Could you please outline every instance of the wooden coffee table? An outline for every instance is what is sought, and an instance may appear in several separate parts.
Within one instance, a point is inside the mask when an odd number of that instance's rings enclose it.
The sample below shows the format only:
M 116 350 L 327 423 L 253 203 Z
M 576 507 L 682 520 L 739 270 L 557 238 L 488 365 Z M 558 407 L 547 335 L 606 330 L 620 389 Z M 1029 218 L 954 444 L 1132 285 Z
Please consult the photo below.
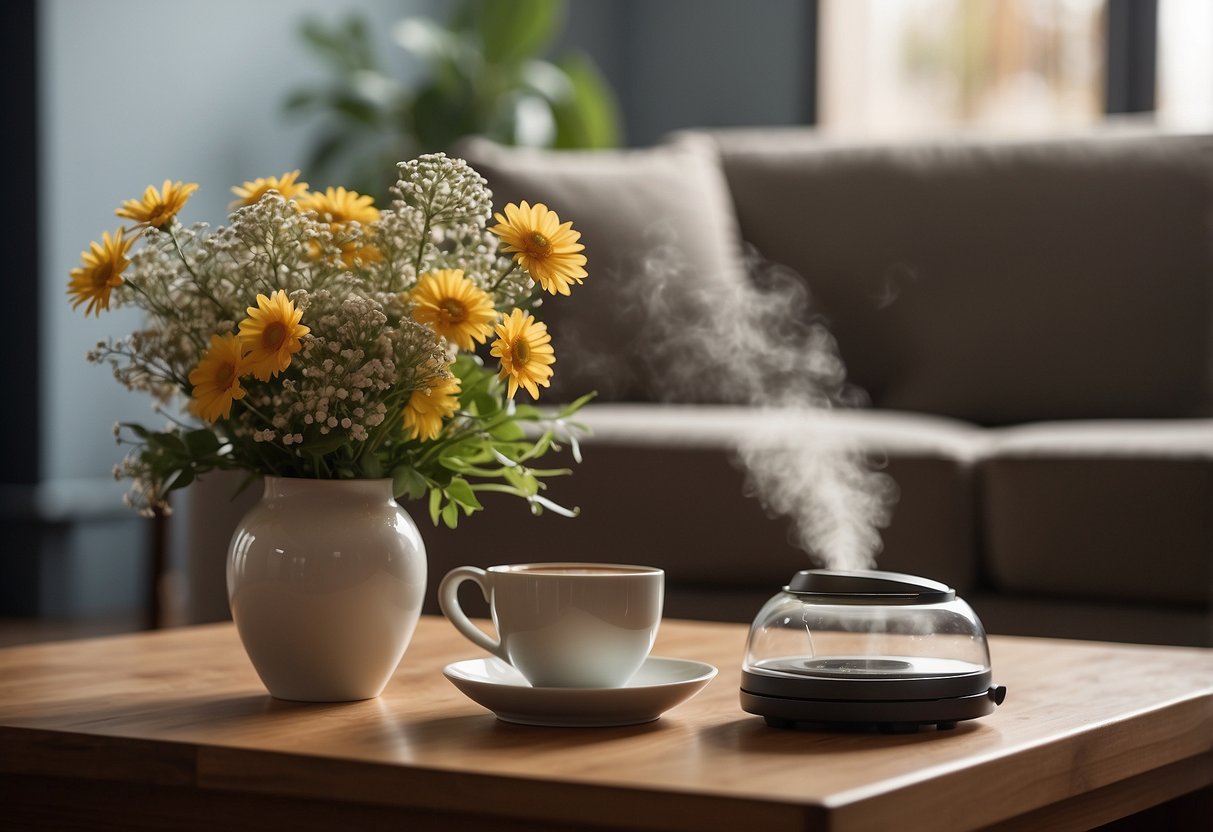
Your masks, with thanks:
M 899 736 L 781 731 L 741 711 L 737 700 L 745 627 L 730 624 L 666 621 L 654 654 L 711 661 L 721 673 L 702 693 L 651 724 L 622 728 L 537 728 L 503 723 L 456 691 L 440 672 L 446 663 L 478 654 L 444 619 L 426 617 L 394 679 L 379 699 L 341 705 L 306 705 L 274 701 L 263 691 L 230 624 L 0 650 L 0 829 L 501 829 L 834 830 L 1018 828 L 1087 828 L 1183 796 L 1188 816 L 1205 811 L 1213 772 L 1213 650 L 992 637 L 994 679 L 1010 689 L 1006 701 L 993 715 L 946 731 Z

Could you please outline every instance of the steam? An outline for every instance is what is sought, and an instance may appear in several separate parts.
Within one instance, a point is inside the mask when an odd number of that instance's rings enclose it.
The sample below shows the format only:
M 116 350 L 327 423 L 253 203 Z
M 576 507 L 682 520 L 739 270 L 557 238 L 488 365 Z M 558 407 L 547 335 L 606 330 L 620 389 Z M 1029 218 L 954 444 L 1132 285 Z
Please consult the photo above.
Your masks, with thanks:
M 792 518 L 794 543 L 825 567 L 840 569 L 871 568 L 882 546 L 879 530 L 888 524 L 897 494 L 895 482 L 841 432 L 830 411 L 866 403 L 863 393 L 846 383 L 846 372 L 835 341 L 821 316 L 812 310 L 806 285 L 793 271 L 763 261 L 750 251 L 744 264 L 750 280 L 730 279 L 725 275 L 685 274 L 675 241 L 665 231 L 633 287 L 644 286 L 649 331 L 658 333 L 651 353 L 670 394 L 686 400 L 744 403 L 763 410 L 754 432 L 738 440 L 737 455 L 747 474 L 746 493 L 759 499 L 768 513 Z

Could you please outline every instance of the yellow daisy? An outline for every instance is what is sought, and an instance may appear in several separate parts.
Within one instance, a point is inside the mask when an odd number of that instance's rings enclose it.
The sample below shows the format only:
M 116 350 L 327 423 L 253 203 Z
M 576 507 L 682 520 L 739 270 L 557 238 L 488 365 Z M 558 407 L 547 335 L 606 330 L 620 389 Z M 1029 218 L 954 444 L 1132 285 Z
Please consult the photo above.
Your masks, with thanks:
M 342 228 L 350 222 L 357 222 L 364 226 L 379 219 L 380 211 L 373 206 L 373 198 L 342 187 L 329 187 L 323 192 L 309 192 L 298 199 L 300 210 L 317 212 L 321 221 L 328 223 L 335 235 L 339 235 Z M 342 262 L 348 267 L 352 267 L 356 258 L 366 262 L 376 262 L 382 259 L 382 255 L 374 245 L 366 244 L 359 245 L 351 241 L 340 244 Z M 312 253 L 317 257 L 320 251 L 318 247 Z
M 267 191 L 276 190 L 283 198 L 288 200 L 301 197 L 307 194 L 309 185 L 305 182 L 297 182 L 301 170 L 296 169 L 279 177 L 258 178 L 251 181 L 246 181 L 240 186 L 235 186 L 231 190 L 239 198 L 229 204 L 229 209 L 256 204 Z
M 124 239 L 124 229 L 119 229 L 113 237 L 107 232 L 103 232 L 102 243 L 90 242 L 90 250 L 81 253 L 82 266 L 71 270 L 68 293 L 73 299 L 73 309 L 87 301 L 86 315 L 94 313 L 99 316 L 101 310 L 109 310 L 111 289 L 123 283 L 122 274 L 130 262 L 126 255 L 134 239 Z
M 428 325 L 439 335 L 454 343 L 461 350 L 473 350 L 475 341 L 483 344 L 492 331 L 492 324 L 497 317 L 489 294 L 479 288 L 458 269 L 443 269 L 422 274 L 411 296 L 414 306 L 413 315 L 415 320 Z
M 304 211 L 315 211 L 323 221 L 335 227 L 339 227 L 354 221 L 366 225 L 379 219 L 381 213 L 373 205 L 373 198 L 342 187 L 329 187 L 323 192 L 311 192 L 298 199 L 300 209 Z
M 409 438 L 427 441 L 434 439 L 441 433 L 444 420 L 454 414 L 458 408 L 458 398 L 460 391 L 460 378 L 453 376 L 432 378 L 426 387 L 413 391 L 403 411 L 403 421 Z
M 160 191 L 150 184 L 145 191 L 142 199 L 132 199 L 124 201 L 123 206 L 115 212 L 117 216 L 133 220 L 139 225 L 160 229 L 167 225 L 179 212 L 199 186 L 195 183 L 172 182 L 166 179 Z
M 524 387 L 535 400 L 539 397 L 538 385 L 549 387 L 553 372 L 550 365 L 555 363 L 554 351 L 550 343 L 551 339 L 545 323 L 535 321 L 533 316 L 516 307 L 495 329 L 498 339 L 492 343 L 491 354 L 500 359 L 499 379 L 508 379 L 508 396 L 513 398 L 519 386 Z
M 284 290 L 278 290 L 268 298 L 263 294 L 257 294 L 257 307 L 248 307 L 246 311 L 249 317 L 240 322 L 239 329 L 240 341 L 247 352 L 246 361 L 249 371 L 262 381 L 268 381 L 271 376 L 276 376 L 290 365 L 292 355 L 302 349 L 300 338 L 310 332 L 310 328 L 299 323 L 303 312 L 296 309 Z
M 353 242 L 347 242 L 340 245 L 342 261 L 347 268 L 352 268 L 355 264 L 355 260 L 359 260 L 364 264 L 383 261 L 383 255 L 376 246 L 368 244 L 359 245 Z
M 498 224 L 490 229 L 506 244 L 505 252 L 513 254 L 516 262 L 541 284 L 544 290 L 553 294 L 569 295 L 571 283 L 581 283 L 588 276 L 584 267 L 587 261 L 582 253 L 585 246 L 577 242 L 581 235 L 572 229 L 572 222 L 561 224 L 558 215 L 541 203 L 533 206 L 524 201 L 520 205 L 510 204 L 505 207 L 505 216 L 499 213 L 494 215 Z
M 210 342 L 210 347 L 197 366 L 189 375 L 189 381 L 193 385 L 192 398 L 188 406 L 190 412 L 209 422 L 214 422 L 219 418 L 229 418 L 233 401 L 244 398 L 246 391 L 241 387 L 239 379 L 247 370 L 243 348 L 237 335 L 228 333 L 223 335 L 212 335 Z

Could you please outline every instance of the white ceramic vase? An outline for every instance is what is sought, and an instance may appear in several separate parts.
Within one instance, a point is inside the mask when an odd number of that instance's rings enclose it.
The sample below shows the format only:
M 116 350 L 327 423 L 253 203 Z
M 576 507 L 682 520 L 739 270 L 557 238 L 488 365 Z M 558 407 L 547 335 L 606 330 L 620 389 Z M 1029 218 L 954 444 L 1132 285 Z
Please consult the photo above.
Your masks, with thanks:
M 228 555 L 227 582 L 231 612 L 247 654 L 269 692 L 276 698 L 301 701 L 350 701 L 375 697 L 382 691 L 398 665 L 412 637 L 423 602 L 426 580 L 426 554 L 417 526 L 393 499 L 391 480 L 321 480 L 266 477 L 261 501 L 245 516 L 232 537 Z

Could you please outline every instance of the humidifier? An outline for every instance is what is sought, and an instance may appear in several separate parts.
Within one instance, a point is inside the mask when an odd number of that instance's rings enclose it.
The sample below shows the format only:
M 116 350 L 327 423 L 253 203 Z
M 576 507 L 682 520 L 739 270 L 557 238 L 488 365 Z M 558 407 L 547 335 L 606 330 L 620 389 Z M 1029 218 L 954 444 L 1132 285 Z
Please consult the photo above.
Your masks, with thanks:
M 930 724 L 942 729 L 954 727 L 957 722 L 988 715 L 1004 700 L 1005 687 L 993 684 L 988 645 L 982 625 L 971 607 L 943 583 L 898 572 L 819 570 L 803 570 L 761 608 L 750 630 L 742 673 L 741 704 L 744 710 L 763 717 L 775 727 L 873 727 L 889 733 L 909 732 Z

